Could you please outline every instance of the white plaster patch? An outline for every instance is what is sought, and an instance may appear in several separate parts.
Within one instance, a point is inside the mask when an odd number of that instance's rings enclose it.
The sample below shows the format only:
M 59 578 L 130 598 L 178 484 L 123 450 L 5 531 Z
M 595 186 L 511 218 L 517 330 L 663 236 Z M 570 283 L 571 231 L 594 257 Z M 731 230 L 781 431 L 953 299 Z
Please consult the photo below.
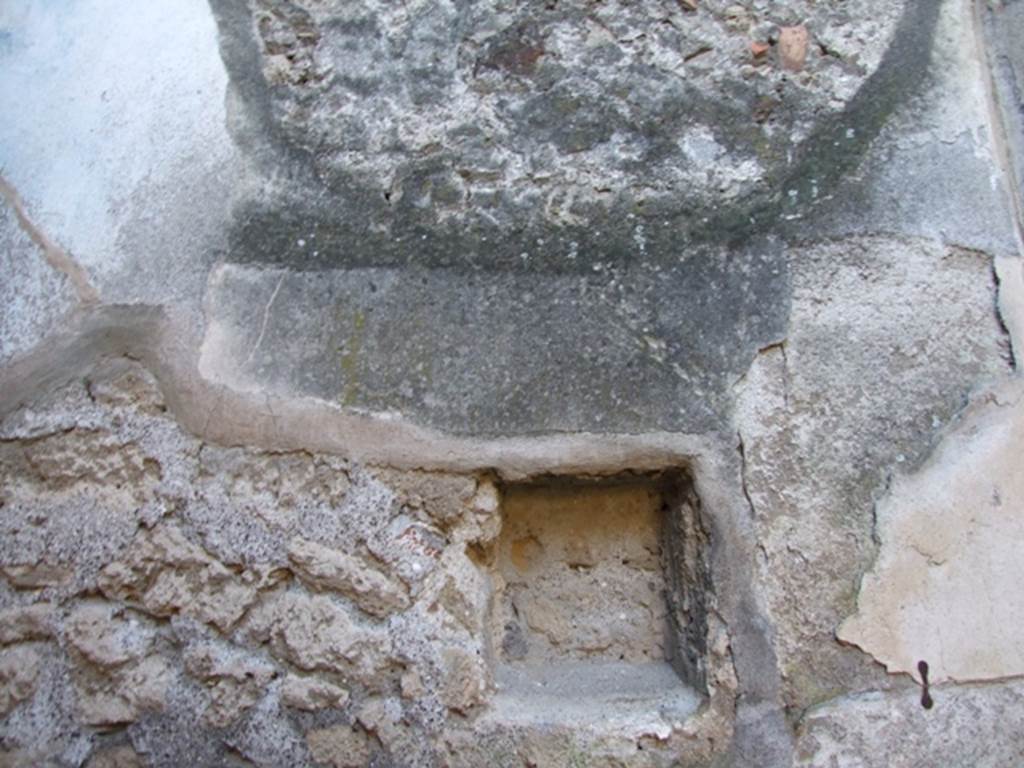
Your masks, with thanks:
M 1020 640 L 1020 629 L 1024 624 L 1024 560 L 1021 556 L 1024 522 L 1024 382 L 1018 379 L 980 396 L 956 429 L 950 433 L 925 465 L 913 475 L 897 477 L 888 496 L 878 503 L 878 528 L 882 546 L 874 568 L 863 578 L 857 613 L 839 626 L 838 639 L 857 645 L 885 664 L 889 671 L 916 674 L 919 660 L 928 662 L 931 682 L 997 679 L 1024 674 L 1024 645 Z
M 133 218 L 150 216 L 149 229 L 158 228 L 168 214 L 153 193 L 159 189 L 180 190 L 219 170 L 234 150 L 226 129 L 224 98 L 227 76 L 219 54 L 215 22 L 205 0 L 129 4 L 123 0 L 56 0 L 44 3 L 27 0 L 9 0 L 0 5 L 0 157 L 4 175 L 21 194 L 34 220 L 94 272 L 116 274 L 127 256 L 118 247 L 119 230 Z M 193 221 L 205 215 L 202 200 L 174 202 L 192 210 Z

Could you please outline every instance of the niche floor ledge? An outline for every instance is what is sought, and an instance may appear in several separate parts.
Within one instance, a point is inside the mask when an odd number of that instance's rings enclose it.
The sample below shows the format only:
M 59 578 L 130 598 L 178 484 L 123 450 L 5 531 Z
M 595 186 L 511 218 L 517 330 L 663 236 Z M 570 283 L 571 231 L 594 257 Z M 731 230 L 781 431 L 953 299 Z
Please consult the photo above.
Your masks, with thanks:
M 496 694 L 486 718 L 504 725 L 582 727 L 613 727 L 620 730 L 663 737 L 695 713 L 704 699 L 693 689 L 682 683 L 677 673 L 667 662 L 629 663 L 613 661 L 560 661 L 540 664 L 508 663 L 499 665 L 495 670 Z

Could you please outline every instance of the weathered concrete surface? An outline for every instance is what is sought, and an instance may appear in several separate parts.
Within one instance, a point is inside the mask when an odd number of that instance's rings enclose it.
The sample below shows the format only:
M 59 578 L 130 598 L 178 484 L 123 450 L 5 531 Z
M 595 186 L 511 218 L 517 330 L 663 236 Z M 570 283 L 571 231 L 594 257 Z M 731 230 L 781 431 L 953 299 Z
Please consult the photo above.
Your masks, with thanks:
M 202 359 L 207 376 L 230 387 L 295 392 L 374 412 L 392 412 L 450 433 L 499 435 L 562 431 L 707 431 L 727 427 L 728 383 L 741 376 L 757 350 L 782 339 L 788 310 L 788 262 L 773 232 L 817 211 L 868 148 L 889 115 L 925 72 L 938 9 L 933 3 L 858 3 L 856 7 L 707 3 L 691 14 L 674 3 L 593 8 L 478 7 L 458 24 L 445 24 L 443 9 L 369 14 L 368 6 L 251 6 L 234 1 L 215 4 L 227 66 L 242 101 L 234 130 L 273 182 L 236 207 L 229 258 L 210 283 L 211 322 Z M 776 59 L 754 60 L 750 41 L 776 41 L 781 27 L 804 20 L 816 33 L 804 72 L 787 74 Z M 668 38 L 706 40 L 708 55 L 682 61 Z M 737 192 L 726 178 L 749 154 L 757 161 Z M 415 62 L 431 55 L 438 64 L 428 71 Z M 966 145 L 950 155 L 967 163 Z M 374 66 L 358 64 L 375 50 Z
M 779 243 L 765 242 L 743 250 L 707 250 L 680 256 L 670 268 L 652 264 L 629 267 L 596 264 L 588 277 L 529 272 L 483 274 L 446 269 L 375 268 L 310 272 L 225 265 L 213 273 L 207 299 L 212 308 L 199 368 L 212 382 L 236 389 L 305 395 L 370 412 L 391 412 L 450 433 L 489 436 L 581 431 L 625 433 L 659 430 L 698 433 L 722 428 L 728 408 L 728 384 L 743 373 L 756 350 L 782 338 L 787 304 L 787 268 Z
M 675 207 L 695 197 L 700 203 L 736 197 L 775 174 L 787 147 L 812 133 L 821 113 L 839 113 L 879 66 L 898 25 L 904 4 L 860 0 L 853 9 L 799 1 L 774 14 L 764 2 L 747 8 L 708 1 L 697 14 L 678 3 L 611 3 L 590 7 L 568 4 L 492 3 L 385 9 L 372 2 L 310 5 L 253 3 L 246 19 L 238 2 L 214 2 L 225 35 L 237 40 L 252 32 L 235 26 L 242 20 L 255 27 L 260 73 L 243 69 L 242 52 L 228 47 L 226 58 L 235 78 L 243 81 L 249 109 L 265 107 L 284 141 L 334 190 L 349 188 L 374 210 L 386 201 L 410 217 L 418 206 L 428 218 L 463 217 L 482 206 L 504 220 L 508 210 L 544 202 L 544 218 L 570 222 L 602 197 L 669 198 Z M 750 41 L 776 42 L 780 25 L 800 23 L 816 29 L 818 50 L 806 51 L 790 66 L 806 73 L 799 78 L 751 54 Z M 772 98 L 762 129 L 751 126 L 750 104 Z M 709 174 L 707 160 L 720 160 Z
M 953 686 L 936 688 L 932 693 L 936 704 L 929 711 L 921 707 L 919 691 L 858 694 L 810 710 L 800 724 L 796 766 L 863 766 L 867 768 L 880 768 L 897 765 L 918 768 L 941 765 L 993 768 L 1020 764 L 1024 757 L 1024 745 L 1020 738 L 1024 686 L 1019 681 L 985 686 Z
M 866 51 L 864 90 L 808 130 L 764 195 L 719 203 L 707 196 L 676 214 L 656 200 L 646 207 L 595 202 L 574 215 L 579 225 L 518 212 L 518 202 L 475 224 L 480 208 L 469 195 L 450 215 L 431 202 L 410 209 L 392 205 L 371 184 L 404 176 L 394 165 L 422 163 L 412 148 L 422 139 L 436 153 L 451 153 L 449 175 L 467 149 L 460 134 L 415 122 L 417 130 L 442 134 L 364 152 L 359 178 L 339 191 L 323 178 L 279 185 L 236 210 L 231 262 L 212 274 L 208 298 L 211 315 L 201 365 L 208 378 L 236 389 L 295 392 L 371 412 L 395 413 L 450 433 L 497 435 L 562 431 L 641 432 L 659 429 L 694 433 L 728 426 L 728 385 L 743 374 L 757 350 L 783 340 L 789 311 L 789 261 L 773 232 L 779 229 L 801 239 L 882 231 L 942 240 L 994 254 L 1015 254 L 1017 239 L 1005 191 L 994 179 L 995 152 L 988 131 L 983 59 L 971 26 L 962 24 L 964 4 L 909 4 L 897 25 L 894 6 L 858 12 L 862 23 L 882 24 L 895 38 L 885 57 Z M 251 70 L 240 71 L 238 45 L 273 58 L 271 43 L 242 39 L 237 4 L 219 14 L 229 69 L 244 81 L 247 109 L 285 126 L 268 136 L 306 150 L 259 154 L 291 169 L 297 152 L 315 165 L 332 144 L 321 136 L 314 152 L 307 136 L 326 104 L 308 108 L 299 127 L 290 122 L 296 95 L 312 83 L 256 89 Z M 945 65 L 931 69 L 927 98 L 905 103 L 915 71 L 923 79 L 929 55 Z M 401 100 L 389 70 L 372 74 L 374 99 Z M 821 17 L 819 41 L 846 39 L 842 19 L 856 16 Z M 779 73 L 761 66 L 741 90 L 750 101 Z M 815 81 L 838 76 L 824 56 L 819 74 L 786 80 L 786 88 L 816 88 Z M 516 188 L 500 149 L 489 149 L 496 169 L 489 182 Z M 560 195 L 572 184 L 555 173 L 537 189 Z M 312 51 L 333 51 L 336 45 L 309 32 Z M 408 21 L 391 19 L 387 34 L 408 35 Z M 578 154 L 562 148 L 559 162 L 585 164 Z M 752 122 L 755 129 L 777 137 L 780 126 Z M 700 167 L 718 172 L 720 160 L 708 155 Z M 794 120 L 808 102 L 782 108 Z M 609 63 L 600 76 L 620 77 L 618 65 Z M 662 163 L 693 164 L 684 153 Z M 307 29 L 318 29 L 316 19 L 303 17 Z M 366 16 L 357 8 L 344 25 Z
M 515 269 L 523 252 L 534 254 L 530 269 L 588 270 L 591 262 L 635 255 L 638 227 L 655 251 L 692 238 L 732 241 L 748 225 L 736 211 L 778 206 L 782 184 L 798 168 L 821 174 L 821 187 L 834 180 L 836 168 L 826 168 L 821 146 L 830 145 L 842 121 L 844 145 L 829 164 L 863 148 L 898 94 L 921 72 L 935 17 L 934 4 L 859 0 L 855 3 L 757 2 L 745 6 L 710 0 L 695 13 L 675 2 L 584 4 L 493 3 L 384 9 L 371 2 L 336 4 L 215 1 L 227 66 L 241 98 L 235 128 L 259 158 L 301 182 L 272 189 L 239 212 L 235 259 L 311 266 L 409 264 Z M 816 37 L 799 73 L 785 72 L 776 55 L 754 57 L 751 43 L 776 43 L 788 24 L 813 28 Z M 341 220 L 332 213 L 340 207 L 353 213 Z M 847 128 L 861 129 L 861 137 L 845 138 Z
M 897 104 L 858 164 L 852 166 L 834 191 L 823 193 L 822 216 L 796 218 L 793 225 L 805 238 L 817 238 L 827 231 L 836 235 L 889 232 L 936 240 L 1001 256 L 1019 255 L 1017 211 L 1011 193 L 1013 180 L 1002 168 L 1007 160 L 1001 127 L 995 123 L 986 48 L 978 25 L 972 22 L 971 2 L 934 3 L 938 15 L 931 52 L 932 65 L 911 98 Z
M 978 10 L 988 50 L 988 60 L 992 73 L 993 89 L 994 127 L 1000 140 L 1004 143 L 1005 159 L 1005 171 L 1016 194 L 1012 201 L 1015 205 L 1018 221 L 1024 221 L 1024 129 L 1024 56 L 1017 42 L 1024 25 L 1024 9 L 1018 0 L 994 0 L 983 5 L 979 4 Z

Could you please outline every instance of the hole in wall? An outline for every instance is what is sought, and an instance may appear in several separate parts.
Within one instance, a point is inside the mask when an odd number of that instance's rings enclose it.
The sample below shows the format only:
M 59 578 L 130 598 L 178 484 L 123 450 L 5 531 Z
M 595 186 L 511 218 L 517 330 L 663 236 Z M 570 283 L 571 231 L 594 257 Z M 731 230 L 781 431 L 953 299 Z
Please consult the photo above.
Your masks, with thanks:
M 684 468 L 651 473 L 626 472 L 605 477 L 551 476 L 502 486 L 502 529 L 490 559 L 492 584 L 491 647 L 499 698 L 531 699 L 525 710 L 544 712 L 538 700 L 550 700 L 552 712 L 585 718 L 581 708 L 615 705 L 670 707 L 683 716 L 693 711 L 706 693 L 707 602 L 711 587 L 708 560 L 710 538 L 690 472 Z

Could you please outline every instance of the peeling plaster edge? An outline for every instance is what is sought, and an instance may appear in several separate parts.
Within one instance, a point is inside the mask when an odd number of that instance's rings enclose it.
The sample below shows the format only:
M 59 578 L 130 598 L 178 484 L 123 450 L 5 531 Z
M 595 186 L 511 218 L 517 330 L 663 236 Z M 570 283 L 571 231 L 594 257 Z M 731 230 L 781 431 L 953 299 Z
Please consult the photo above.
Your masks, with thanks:
M 939 466 L 958 443 L 1005 420 L 1004 410 L 1024 408 L 1024 376 L 1009 376 L 989 381 L 971 393 L 968 402 L 940 432 L 926 457 L 918 464 L 904 472 L 890 474 L 883 489 L 874 500 L 872 512 L 872 536 L 876 550 L 875 555 L 858 577 L 854 609 L 836 623 L 832 635 L 839 645 L 856 650 L 884 669 L 887 675 L 894 678 L 905 676 L 920 684 L 922 680 L 916 668 L 902 669 L 899 659 L 870 649 L 871 639 L 861 631 L 866 618 L 861 601 L 871 580 L 879 581 L 883 550 L 885 543 L 879 518 L 879 508 L 896 490 L 901 481 L 915 477 Z M 988 684 L 1024 679 L 1022 672 L 990 677 L 934 676 L 929 683 L 933 687 L 957 685 Z M 1015 267 L 1024 282 L 1024 266 L 1020 258 L 1006 258 Z M 911 545 L 916 552 L 933 566 L 928 554 Z M 873 691 L 862 691 L 837 697 L 864 695 Z M 829 700 L 815 705 L 810 709 L 827 704 Z M 811 710 L 806 710 L 801 717 L 802 721 Z
M 929 673 L 929 687 L 934 690 L 944 687 L 993 685 L 1007 682 L 1024 681 L 1024 670 L 989 676 L 960 676 L 949 674 L 938 676 Z M 841 637 L 838 630 L 836 636 L 841 645 L 859 650 L 885 669 L 886 673 L 893 678 L 906 678 L 919 687 L 923 681 L 916 666 L 910 670 L 903 669 L 897 659 L 880 657 L 866 648 L 861 642 Z M 841 694 L 838 698 L 858 695 L 857 693 Z M 861 693 L 877 692 L 877 688 L 859 692 Z M 833 699 L 815 704 L 814 707 L 826 704 Z
M 997 308 L 999 319 L 1009 336 L 1012 358 L 1018 375 L 1024 375 L 1024 259 L 1017 257 L 996 256 L 992 262 L 997 284 Z
M 72 256 L 48 236 L 29 216 L 24 203 L 16 188 L 0 173 L 0 195 L 13 211 L 21 229 L 40 249 L 45 260 L 52 269 L 66 277 L 73 287 L 79 301 L 84 304 L 94 304 L 100 301 L 99 293 L 91 283 L 86 270 L 74 260 Z

